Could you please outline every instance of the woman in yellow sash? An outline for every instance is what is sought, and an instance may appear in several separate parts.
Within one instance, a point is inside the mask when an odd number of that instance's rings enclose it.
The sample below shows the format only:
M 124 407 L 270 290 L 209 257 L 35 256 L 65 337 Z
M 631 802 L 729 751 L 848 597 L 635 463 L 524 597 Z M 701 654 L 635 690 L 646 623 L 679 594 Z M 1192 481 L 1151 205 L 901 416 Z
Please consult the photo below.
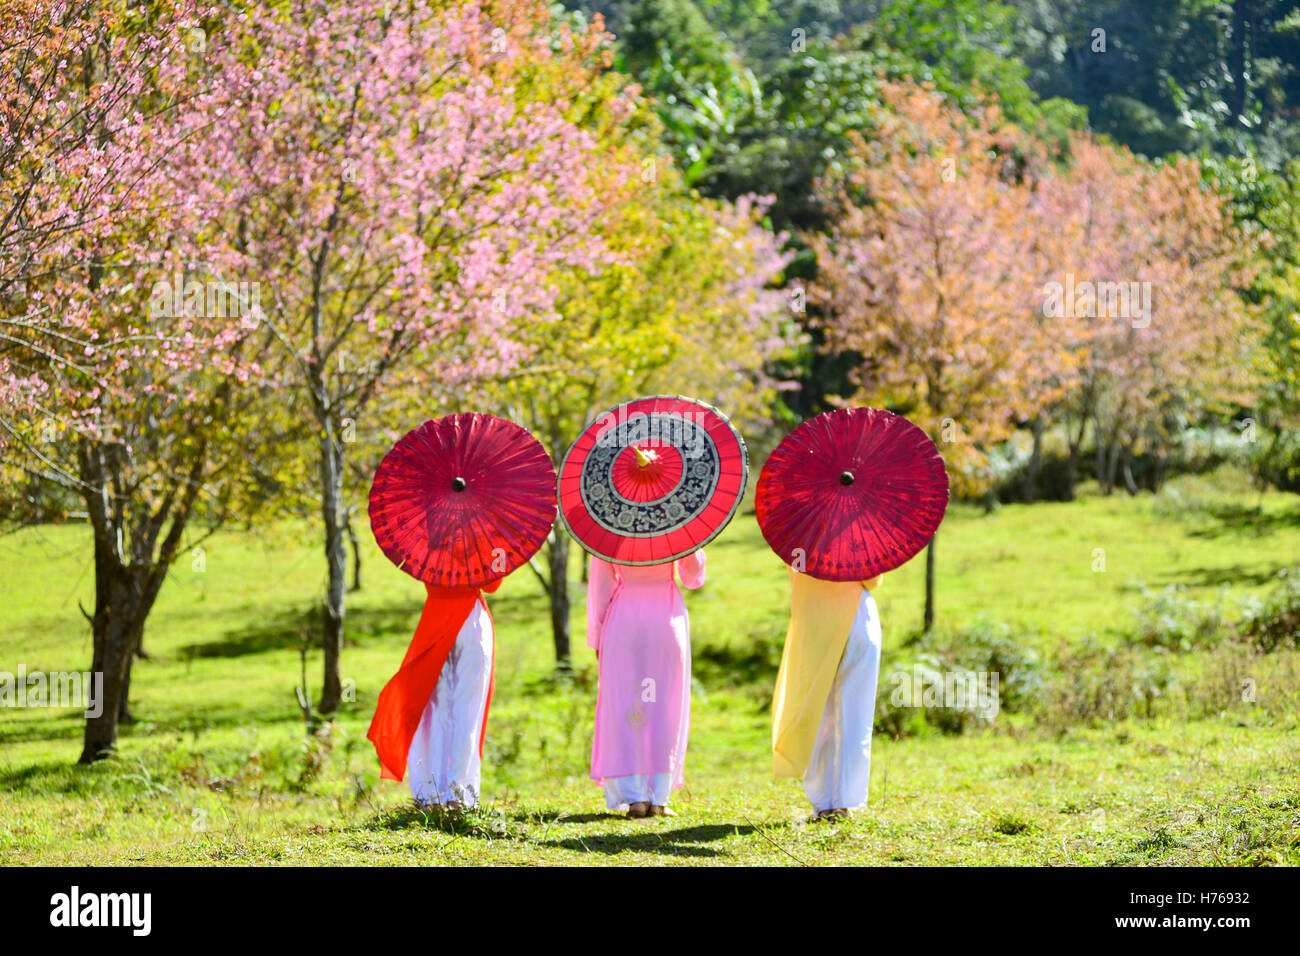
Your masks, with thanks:
M 871 591 L 878 587 L 884 575 L 862 582 L 831 582 L 791 570 L 791 618 L 776 684 L 773 706 L 774 775 L 800 778 L 818 819 L 844 816 L 866 805 L 870 779 L 870 748 L 881 653 L 881 625 Z

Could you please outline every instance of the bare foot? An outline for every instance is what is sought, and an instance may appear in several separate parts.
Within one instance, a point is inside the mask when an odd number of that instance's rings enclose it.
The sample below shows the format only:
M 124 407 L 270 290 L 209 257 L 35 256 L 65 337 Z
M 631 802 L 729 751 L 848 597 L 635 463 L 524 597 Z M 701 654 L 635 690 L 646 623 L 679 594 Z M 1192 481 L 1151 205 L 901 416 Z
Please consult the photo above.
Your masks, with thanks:
M 647 817 L 651 815 L 651 807 L 650 803 L 643 801 L 629 803 L 628 817 L 638 819 Z
M 651 810 L 651 814 L 656 816 L 675 817 L 678 815 L 673 810 L 666 806 L 656 805 L 652 805 Z

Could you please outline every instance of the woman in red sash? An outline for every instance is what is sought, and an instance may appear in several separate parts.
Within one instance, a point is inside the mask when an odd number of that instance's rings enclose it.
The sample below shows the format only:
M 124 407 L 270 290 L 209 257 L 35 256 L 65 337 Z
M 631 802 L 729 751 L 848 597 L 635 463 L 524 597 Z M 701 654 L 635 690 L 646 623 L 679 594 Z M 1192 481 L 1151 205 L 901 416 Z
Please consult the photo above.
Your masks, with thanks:
M 426 586 L 428 596 L 414 636 L 398 672 L 383 689 L 368 734 L 380 758 L 382 778 L 400 781 L 407 772 L 412 796 L 419 803 L 453 809 L 476 806 L 479 798 L 482 748 L 494 680 L 494 626 L 482 591 L 495 592 L 501 583 L 499 579 L 479 589 Z
M 495 591 L 505 576 L 528 561 L 545 542 L 555 519 L 555 474 L 547 450 L 519 424 L 485 413 L 457 413 L 428 421 L 404 435 L 385 456 L 376 471 L 368 499 L 371 526 L 381 550 L 397 567 L 426 584 L 427 596 L 418 627 L 397 673 L 382 690 L 368 734 L 379 756 L 382 778 L 401 781 L 409 769 L 411 793 L 417 802 L 455 809 L 479 803 L 481 756 L 494 675 L 494 627 L 483 593 Z

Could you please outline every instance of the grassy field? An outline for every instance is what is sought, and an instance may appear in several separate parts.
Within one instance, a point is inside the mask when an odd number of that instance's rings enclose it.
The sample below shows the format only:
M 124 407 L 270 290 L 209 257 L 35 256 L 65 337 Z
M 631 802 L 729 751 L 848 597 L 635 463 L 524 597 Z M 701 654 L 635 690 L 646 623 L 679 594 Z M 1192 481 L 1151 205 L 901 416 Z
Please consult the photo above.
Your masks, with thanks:
M 582 643 L 581 583 L 575 583 L 575 674 L 555 679 L 545 605 L 530 573 L 515 573 L 491 602 L 498 628 L 497 685 L 486 750 L 482 808 L 452 826 L 411 809 L 404 786 L 382 781 L 365 731 L 376 695 L 400 660 L 418 614 L 419 588 L 368 548 L 363 591 L 352 596 L 343 671 L 357 691 L 335 727 L 308 740 L 295 699 L 303 634 L 309 630 L 323 572 L 317 533 L 307 525 L 221 534 L 176 566 L 151 622 L 131 693 L 138 722 L 125 730 L 116 760 L 78 768 L 81 724 L 74 711 L 32 708 L 0 710 L 0 859 L 11 864 L 847 864 L 1300 864 L 1300 667 L 1292 650 L 1241 659 L 1230 647 L 1167 652 L 1134 646 L 1129 636 L 1148 593 L 1176 583 L 1230 621 L 1242 602 L 1266 594 L 1281 570 L 1300 563 L 1300 504 L 1294 496 L 1255 493 L 1230 476 L 1180 480 L 1160 495 L 1006 507 L 992 513 L 955 505 L 937 541 L 939 640 L 960 643 L 968 629 L 995 622 L 1010 643 L 1040 661 L 1047 678 L 1036 705 L 954 735 L 913 719 L 897 738 L 878 732 L 873 752 L 871 808 L 845 824 L 809 824 L 800 788 L 768 776 L 768 701 L 786 619 L 785 572 L 744 512 L 709 549 L 709 583 L 688 598 L 696 659 L 691 748 L 676 818 L 633 822 L 605 812 L 600 791 L 586 778 L 594 701 L 594 661 Z M 90 664 L 90 641 L 76 602 L 89 606 L 92 581 L 86 528 L 75 526 L 29 528 L 0 538 L 0 670 L 81 670 Z M 1163 675 L 1143 716 L 1073 718 L 1062 711 L 1058 689 L 1079 683 L 1070 654 L 1094 647 L 1104 670 L 1108 649 L 1128 648 L 1125 667 L 1158 667 Z M 919 641 L 922 561 L 914 561 L 888 577 L 879 597 L 885 628 L 885 672 L 931 645 Z M 1258 683 L 1257 703 L 1236 702 L 1231 691 L 1243 672 Z M 308 678 L 319 681 L 319 651 L 311 651 Z

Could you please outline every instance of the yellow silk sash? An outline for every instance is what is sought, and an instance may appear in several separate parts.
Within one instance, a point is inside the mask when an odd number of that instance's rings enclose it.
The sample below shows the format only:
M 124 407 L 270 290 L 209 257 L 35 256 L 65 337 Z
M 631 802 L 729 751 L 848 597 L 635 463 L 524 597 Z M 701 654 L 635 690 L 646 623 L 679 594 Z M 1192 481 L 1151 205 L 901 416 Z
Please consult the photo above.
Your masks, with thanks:
M 808 766 L 822 713 L 839 667 L 864 586 L 876 587 L 880 578 L 867 582 L 827 582 L 791 570 L 791 617 L 773 699 L 773 771 L 776 776 L 802 778 Z

